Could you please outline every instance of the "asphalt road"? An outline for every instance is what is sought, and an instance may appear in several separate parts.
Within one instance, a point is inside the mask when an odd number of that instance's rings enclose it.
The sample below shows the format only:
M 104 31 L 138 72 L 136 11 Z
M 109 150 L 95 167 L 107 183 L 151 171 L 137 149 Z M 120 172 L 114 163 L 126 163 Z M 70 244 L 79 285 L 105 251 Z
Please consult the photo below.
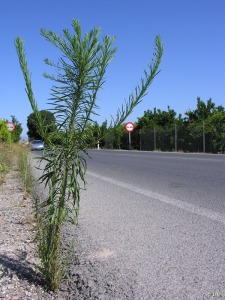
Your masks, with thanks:
M 90 150 L 92 159 L 88 159 L 87 190 L 82 192 L 79 228 L 68 227 L 66 231 L 66 239 L 71 240 L 74 236 L 77 241 L 75 255 L 79 257 L 79 265 L 76 259 L 71 269 L 73 281 L 79 279 L 83 284 L 84 293 L 81 288 L 77 291 L 75 299 L 135 299 L 180 300 L 225 299 L 225 189 L 224 185 L 225 181 L 224 169 L 225 165 L 225 155 L 214 155 L 120 151 Z
M 161 196 L 168 196 L 172 199 L 176 199 L 186 203 L 196 205 L 201 208 L 205 208 L 217 212 L 221 212 L 225 213 L 225 155 L 195 154 L 171 153 L 149 152 L 109 151 L 97 151 L 93 150 L 89 152 L 93 159 L 88 161 L 88 169 L 93 175 L 105 177 L 105 180 L 110 179 L 116 180 L 121 185 L 126 184 L 130 185 L 134 191 L 139 188 L 144 191 L 157 193 Z

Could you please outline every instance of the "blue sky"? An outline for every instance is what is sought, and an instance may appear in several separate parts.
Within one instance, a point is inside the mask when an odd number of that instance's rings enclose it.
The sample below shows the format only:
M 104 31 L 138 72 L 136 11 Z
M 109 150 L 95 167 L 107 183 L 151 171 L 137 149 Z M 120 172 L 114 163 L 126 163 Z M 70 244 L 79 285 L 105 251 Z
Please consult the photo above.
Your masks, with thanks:
M 95 119 L 101 124 L 106 119 L 110 120 L 110 115 L 115 115 L 117 110 L 139 82 L 147 65 L 151 62 L 154 45 L 155 36 L 160 34 L 164 47 L 164 53 L 162 62 L 160 67 L 161 71 L 152 83 L 148 94 L 127 120 L 134 122 L 148 109 L 158 108 L 162 110 L 167 110 L 167 106 L 182 114 L 189 109 L 195 110 L 198 96 L 205 102 L 211 97 L 215 104 L 225 106 L 225 0 L 163 0 L 159 1 L 145 0 L 120 0 L 108 1 L 98 0 L 92 1 L 60 0 L 41 0 L 37 1 L 19 0 L 2 0 L 0 6 L 0 22 L 1 38 L 0 53 L 1 61 L 0 118 L 9 119 L 11 115 L 15 115 L 23 127 L 23 137 L 26 136 L 27 129 L 26 125 L 27 117 L 32 111 L 25 92 L 25 85 L 19 65 L 14 43 L 16 37 L 20 37 L 24 40 L 29 68 L 31 72 L 34 93 L 40 109 L 47 109 L 47 100 L 50 96 L 51 82 L 42 76 L 47 67 L 43 62 L 44 58 L 56 59 L 58 54 L 57 49 L 44 39 L 40 34 L 40 29 L 44 28 L 60 34 L 64 28 L 71 28 L 71 19 L 78 19 L 84 33 L 89 31 L 95 27 L 101 27 L 102 36 L 107 34 L 116 37 L 115 45 L 117 49 L 115 58 L 110 64 L 106 73 L 106 81 L 100 94 L 98 103 L 100 116 Z

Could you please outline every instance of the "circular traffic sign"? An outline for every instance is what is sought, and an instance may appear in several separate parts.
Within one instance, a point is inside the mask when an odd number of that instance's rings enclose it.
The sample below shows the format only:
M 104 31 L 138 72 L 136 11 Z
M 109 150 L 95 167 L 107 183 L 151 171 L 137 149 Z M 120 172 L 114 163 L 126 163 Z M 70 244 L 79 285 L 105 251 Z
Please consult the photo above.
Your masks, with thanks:
M 131 132 L 134 131 L 135 128 L 134 123 L 130 122 L 127 122 L 125 125 L 125 129 L 127 132 Z
M 11 122 L 7 122 L 7 126 L 8 130 L 12 133 L 15 129 L 15 124 Z

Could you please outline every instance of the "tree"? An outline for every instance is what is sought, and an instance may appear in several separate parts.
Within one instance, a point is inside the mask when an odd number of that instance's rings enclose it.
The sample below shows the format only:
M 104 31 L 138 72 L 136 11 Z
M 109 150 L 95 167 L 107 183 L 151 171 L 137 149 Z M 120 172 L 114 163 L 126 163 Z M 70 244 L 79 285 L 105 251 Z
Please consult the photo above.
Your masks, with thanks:
M 225 109 L 221 106 L 217 106 L 214 110 L 212 114 L 207 118 L 206 125 L 206 129 L 207 133 L 210 137 L 210 141 L 208 141 L 209 147 L 210 152 L 217 153 L 224 153 L 225 151 Z
M 138 120 L 136 128 L 139 129 L 143 129 L 146 127 L 152 128 L 156 126 L 168 126 L 173 125 L 175 124 L 176 116 L 176 112 L 168 106 L 166 111 L 154 108 L 154 110 L 153 111 L 149 110 L 145 111 L 143 116 L 140 118 L 138 118 Z M 180 114 L 179 117 L 180 119 Z
M 10 133 L 7 126 L 7 121 L 2 119 L 0 119 L 0 140 L 5 141 L 3 142 L 9 143 L 11 140 Z
M 27 118 L 27 122 L 28 132 L 27 132 L 29 139 L 42 139 L 43 137 L 40 133 L 40 131 L 37 119 L 35 114 L 33 111 Z M 43 121 L 43 125 L 47 134 L 48 134 L 54 131 L 55 122 L 55 118 L 53 113 L 49 111 L 45 110 L 41 110 L 40 113 L 40 115 Z
M 176 112 L 168 106 L 167 111 L 154 108 L 154 110 L 149 110 L 145 111 L 143 116 L 140 118 L 138 120 L 135 132 L 137 137 L 139 134 L 139 138 L 136 138 L 136 143 L 135 147 L 139 149 L 141 144 L 142 149 L 149 150 L 154 150 L 155 148 L 159 149 L 163 151 L 170 151 L 174 149 L 175 143 L 175 139 L 174 134 L 175 124 L 177 125 L 182 123 L 182 118 L 180 114 L 177 116 Z
M 225 132 L 225 112 L 223 107 L 221 106 L 216 107 L 215 103 L 213 102 L 211 98 L 205 102 L 198 97 L 197 100 L 197 105 L 196 109 L 185 112 L 186 117 L 184 121 L 185 128 L 185 138 L 188 144 L 187 151 L 196 151 L 203 152 L 203 133 L 205 138 L 205 148 L 206 152 L 210 152 L 214 153 L 221 152 L 223 153 L 225 150 L 225 144 L 224 140 Z
M 189 122 L 194 121 L 199 121 L 206 120 L 213 112 L 215 108 L 215 103 L 213 103 L 211 97 L 205 104 L 198 96 L 197 101 L 197 108 L 194 110 L 193 111 L 189 110 L 186 112 L 185 111 L 185 115 L 189 118 L 188 119 Z
M 51 90 L 51 110 L 55 116 L 56 124 L 53 132 L 48 133 L 34 96 L 22 40 L 17 37 L 15 43 L 26 86 L 26 91 L 38 125 L 38 131 L 47 146 L 51 150 L 44 154 L 43 158 L 46 162 L 43 176 L 39 179 L 50 186 L 49 196 L 46 202 L 46 208 L 42 215 L 44 226 L 38 233 L 39 249 L 40 256 L 43 266 L 44 274 L 49 287 L 54 290 L 58 287 L 62 273 L 62 263 L 60 255 L 60 243 L 62 224 L 67 221 L 77 222 L 79 212 L 80 192 L 80 182 L 85 183 L 86 162 L 85 157 L 90 142 L 92 117 L 96 113 L 98 93 L 104 82 L 106 68 L 113 58 L 116 50 L 113 46 L 114 38 L 106 36 L 99 42 L 100 29 L 96 28 L 82 36 L 81 26 L 77 20 L 72 20 L 73 31 L 72 35 L 67 28 L 63 30 L 63 35 L 58 35 L 51 31 L 41 30 L 42 35 L 63 53 L 56 64 L 46 58 L 45 63 L 56 70 L 52 75 L 46 73 L 45 77 L 55 82 Z M 144 76 L 141 80 L 141 84 L 136 87 L 134 92 L 129 96 L 128 100 L 118 111 L 112 126 L 118 127 L 141 101 L 146 94 L 149 86 L 157 74 L 163 53 L 163 49 L 160 37 L 156 35 L 155 48 L 153 59 L 147 70 L 144 71 Z M 54 142 L 54 136 L 61 137 L 62 145 L 60 149 Z
M 22 125 L 16 118 L 16 117 L 12 115 L 11 117 L 12 119 L 11 118 L 12 124 L 13 122 L 15 126 L 15 130 L 11 133 L 11 141 L 14 142 L 18 142 L 20 141 L 20 137 L 23 130 Z
M 107 120 L 105 120 L 100 127 L 100 147 L 103 148 L 105 147 L 106 143 L 105 139 L 108 131 L 107 124 Z

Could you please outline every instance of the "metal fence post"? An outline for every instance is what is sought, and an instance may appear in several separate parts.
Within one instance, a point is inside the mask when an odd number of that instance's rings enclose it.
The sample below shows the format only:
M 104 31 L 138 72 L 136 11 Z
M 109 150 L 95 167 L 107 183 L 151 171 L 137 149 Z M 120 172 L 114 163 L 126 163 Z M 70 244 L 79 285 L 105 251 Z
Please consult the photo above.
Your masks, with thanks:
M 203 153 L 205 153 L 205 123 L 203 120 Z
M 156 128 L 154 126 L 154 151 L 156 151 Z
M 141 129 L 139 129 L 139 138 L 140 142 L 139 147 L 141 152 Z
M 177 152 L 177 126 L 175 123 L 175 152 Z

